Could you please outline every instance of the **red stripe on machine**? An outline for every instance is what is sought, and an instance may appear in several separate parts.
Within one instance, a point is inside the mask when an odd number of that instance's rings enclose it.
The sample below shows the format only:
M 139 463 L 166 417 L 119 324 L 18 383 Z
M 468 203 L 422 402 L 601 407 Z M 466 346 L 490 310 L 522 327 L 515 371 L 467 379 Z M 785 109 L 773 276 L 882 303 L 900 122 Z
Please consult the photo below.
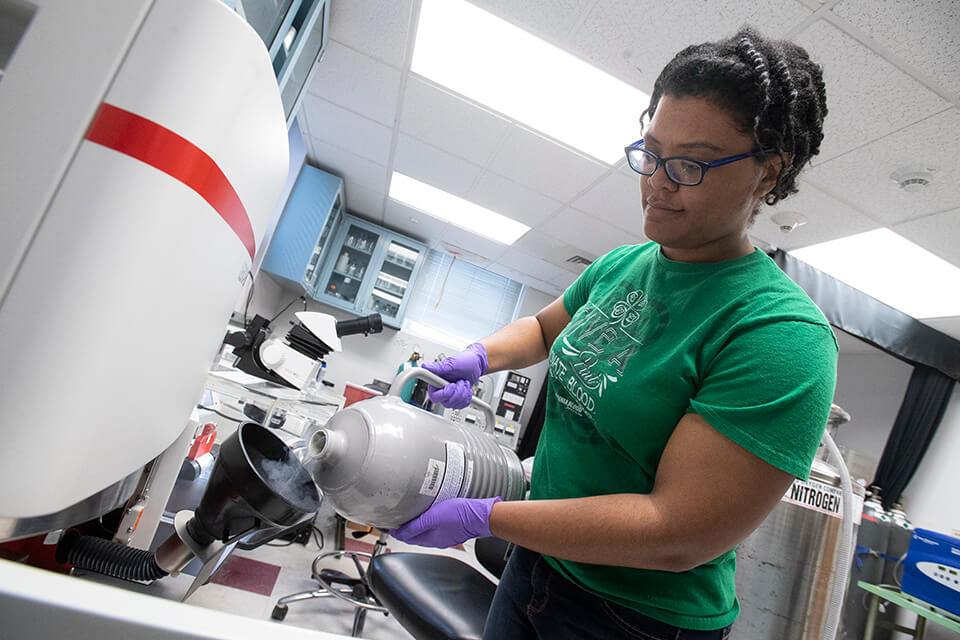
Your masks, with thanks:
M 210 156 L 188 140 L 157 123 L 131 112 L 103 102 L 96 114 L 86 135 L 86 139 L 139 160 L 171 176 L 196 192 L 213 207 L 239 238 L 253 260 L 255 253 L 255 239 L 249 217 L 238 195 L 222 171 Z

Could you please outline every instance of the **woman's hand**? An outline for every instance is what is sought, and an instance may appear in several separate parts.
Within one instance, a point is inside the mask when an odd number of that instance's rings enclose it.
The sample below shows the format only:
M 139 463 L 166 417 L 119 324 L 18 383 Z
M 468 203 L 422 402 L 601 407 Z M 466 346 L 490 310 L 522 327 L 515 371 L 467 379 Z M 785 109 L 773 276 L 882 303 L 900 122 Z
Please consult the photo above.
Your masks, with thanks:
M 446 358 L 442 361 L 421 365 L 424 369 L 439 376 L 453 384 L 448 384 L 443 387 L 429 386 L 428 391 L 430 401 L 439 403 L 449 408 L 462 409 L 469 405 L 473 396 L 471 388 L 488 369 L 487 351 L 481 343 L 472 343 L 464 351 Z
M 490 536 L 489 520 L 493 505 L 501 501 L 500 497 L 478 499 L 454 498 L 434 505 L 417 518 L 391 531 L 391 535 L 402 542 L 429 547 L 446 548 L 460 544 L 472 538 Z

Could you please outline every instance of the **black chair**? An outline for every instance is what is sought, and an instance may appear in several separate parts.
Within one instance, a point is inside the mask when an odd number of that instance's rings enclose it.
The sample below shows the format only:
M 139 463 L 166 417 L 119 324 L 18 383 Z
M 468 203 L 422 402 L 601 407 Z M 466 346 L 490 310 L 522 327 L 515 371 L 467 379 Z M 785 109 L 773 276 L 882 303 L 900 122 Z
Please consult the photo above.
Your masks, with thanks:
M 485 620 L 497 585 L 471 566 L 459 560 L 446 556 L 417 553 L 390 553 L 373 556 L 366 574 L 367 585 L 377 599 L 416 640 L 479 640 L 482 636 Z M 496 537 L 479 538 L 475 544 L 475 552 L 481 565 L 497 577 L 501 577 L 510 549 L 508 543 Z

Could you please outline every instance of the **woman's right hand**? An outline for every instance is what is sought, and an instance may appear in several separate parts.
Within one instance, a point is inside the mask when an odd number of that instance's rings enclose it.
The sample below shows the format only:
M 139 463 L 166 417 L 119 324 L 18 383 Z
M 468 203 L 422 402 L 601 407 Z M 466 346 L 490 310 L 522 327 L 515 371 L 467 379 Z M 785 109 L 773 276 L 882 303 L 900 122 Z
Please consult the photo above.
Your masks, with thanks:
M 488 369 L 488 362 L 486 350 L 481 343 L 472 343 L 463 351 L 438 362 L 428 363 L 421 365 L 425 369 L 439 376 L 450 383 L 443 387 L 429 386 L 428 391 L 430 401 L 441 404 L 451 409 L 462 409 L 469 405 L 473 396 L 472 387 Z

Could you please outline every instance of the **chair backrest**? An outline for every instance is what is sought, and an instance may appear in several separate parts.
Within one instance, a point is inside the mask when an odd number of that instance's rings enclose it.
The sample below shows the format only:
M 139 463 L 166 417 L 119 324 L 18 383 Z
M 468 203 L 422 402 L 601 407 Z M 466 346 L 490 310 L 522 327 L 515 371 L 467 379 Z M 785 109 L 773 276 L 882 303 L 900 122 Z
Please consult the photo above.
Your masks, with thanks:
M 474 547 L 476 557 L 482 566 L 498 578 L 501 577 L 513 546 L 506 541 L 493 536 L 477 538 Z

